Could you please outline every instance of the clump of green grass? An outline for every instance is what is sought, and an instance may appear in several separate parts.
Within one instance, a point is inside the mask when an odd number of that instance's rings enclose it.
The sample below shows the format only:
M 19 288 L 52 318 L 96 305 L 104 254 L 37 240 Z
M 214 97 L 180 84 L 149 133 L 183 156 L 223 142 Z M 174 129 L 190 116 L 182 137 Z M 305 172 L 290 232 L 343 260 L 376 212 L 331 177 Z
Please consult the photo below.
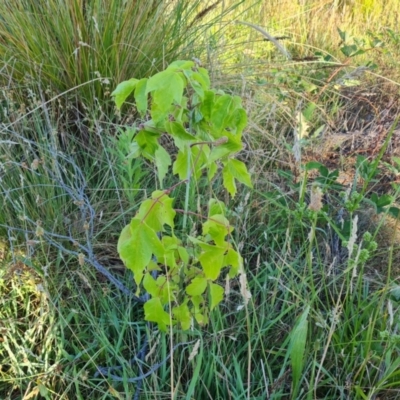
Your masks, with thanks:
M 102 1 L 64 1 L 58 0 L 31 2 L 17 0 L 11 8 L 5 1 L 0 6 L 0 59 L 2 63 L 2 86 L 12 85 L 13 89 L 22 90 L 21 84 L 40 88 L 45 95 L 47 92 L 59 94 L 75 88 L 67 97 L 70 103 L 81 110 L 97 108 L 98 102 L 106 109 L 110 89 L 120 82 L 134 77 L 144 77 L 162 68 L 164 64 L 182 56 L 198 56 L 204 49 L 203 36 L 211 24 L 234 9 L 237 2 L 230 3 L 227 7 L 222 7 L 219 1 L 212 3 L 179 1 L 167 2 L 161 0 L 128 2 L 122 0 Z M 212 11 L 214 17 L 208 18 Z

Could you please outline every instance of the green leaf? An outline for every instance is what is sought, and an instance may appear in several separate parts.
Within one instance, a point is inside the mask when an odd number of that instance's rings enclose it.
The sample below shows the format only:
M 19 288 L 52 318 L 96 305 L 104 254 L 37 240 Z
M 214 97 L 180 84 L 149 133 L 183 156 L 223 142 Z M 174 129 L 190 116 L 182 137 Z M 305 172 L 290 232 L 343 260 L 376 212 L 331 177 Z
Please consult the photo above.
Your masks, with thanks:
M 200 72 L 192 70 L 185 70 L 184 74 L 190 83 L 191 86 L 202 101 L 203 99 L 204 101 L 205 91 L 209 89 L 210 85 L 210 81 L 209 78 L 208 73 L 205 69 L 205 72 Z
M 180 246 L 178 247 L 178 251 L 181 261 L 185 264 L 183 265 L 188 265 L 189 261 L 189 254 L 187 250 L 184 247 Z
M 242 264 L 242 258 L 239 253 L 234 250 L 233 248 L 229 248 L 224 257 L 223 264 L 225 266 L 230 266 L 229 276 L 230 278 L 234 278 L 238 273 Z
M 178 174 L 181 180 L 187 179 L 188 174 L 188 168 L 191 168 L 192 175 L 196 180 L 201 176 L 202 170 L 207 163 L 210 151 L 209 146 L 205 145 L 200 146 L 194 146 L 189 148 L 187 147 L 179 151 L 176 160 L 173 165 L 173 173 Z M 188 158 L 190 154 L 190 161 Z M 195 166 L 193 163 L 196 161 Z
M 194 77 L 197 80 L 201 83 L 204 90 L 207 90 L 210 86 L 210 80 L 208 70 L 202 67 L 199 67 L 197 72 Z
M 382 196 L 378 197 L 376 193 L 373 193 L 371 196 L 371 200 L 375 203 L 378 209 L 384 207 L 393 203 L 394 199 L 394 197 L 388 194 L 383 194 Z
M 194 296 L 190 299 L 193 305 L 192 312 L 198 324 L 202 326 L 208 323 L 208 318 L 206 314 L 206 311 L 203 306 L 204 300 L 202 296 Z
M 207 176 L 209 181 L 211 182 L 211 181 L 215 175 L 218 170 L 218 166 L 216 162 L 211 162 L 208 167 L 208 171 Z
M 154 297 L 159 297 L 160 295 L 160 289 L 156 281 L 152 276 L 152 275 L 148 273 L 144 275 L 143 282 L 143 286 L 147 293 L 151 295 L 154 299 Z
M 167 116 L 167 115 L 170 110 L 173 103 L 180 104 L 183 96 L 184 82 L 180 74 L 175 72 L 172 70 L 165 70 L 155 75 L 148 80 L 146 88 L 146 93 L 152 93 L 153 101 L 151 113 L 153 118 L 156 122 Z
M 172 206 L 174 199 L 170 198 L 165 192 L 161 191 L 154 191 L 152 194 L 152 199 L 148 199 L 144 201 L 141 205 L 137 214 L 135 218 L 142 220 L 150 227 L 155 231 L 153 232 L 159 232 L 164 230 L 164 224 L 168 225 L 172 228 L 174 228 L 174 220 L 176 213 Z
M 212 217 L 214 215 L 220 214 L 224 216 L 226 213 L 226 207 L 225 203 L 219 200 L 212 198 L 211 198 L 208 203 L 208 217 Z
M 172 312 L 176 320 L 176 321 L 180 323 L 183 330 L 187 330 L 190 328 L 192 320 L 192 316 L 186 303 L 179 305 L 172 308 Z
M 313 161 L 306 163 L 305 168 L 306 172 L 307 171 L 315 169 L 320 170 L 321 167 L 324 167 L 324 165 L 320 163 L 315 161 Z
M 388 212 L 391 216 L 397 219 L 398 217 L 399 219 L 400 213 L 400 209 L 397 207 L 389 207 Z
M 175 300 L 174 298 L 174 294 L 177 290 L 177 285 L 170 279 L 167 280 L 167 277 L 163 275 L 159 275 L 161 276 L 158 276 L 156 282 L 159 289 L 159 293 L 158 296 L 160 299 L 162 305 L 165 305 L 170 303 Z
M 225 135 L 228 138 L 228 142 L 217 146 L 213 146 L 209 159 L 209 163 L 219 160 L 226 156 L 231 155 L 240 151 L 243 147 L 240 137 L 238 139 L 226 132 Z
M 235 179 L 249 187 L 252 188 L 251 178 L 244 163 L 238 160 L 234 159 L 228 159 L 228 161 L 224 162 L 224 167 L 222 172 L 223 174 L 223 180 L 224 186 L 228 191 L 233 198 L 236 193 L 236 188 Z
M 204 95 L 204 99 L 200 106 L 200 111 L 203 117 L 207 121 L 211 120 L 211 116 L 214 105 L 215 96 L 215 92 L 210 90 L 211 91 L 205 91 Z
M 223 266 L 223 261 L 225 249 L 220 247 L 214 246 L 209 246 L 211 249 L 211 251 L 202 252 L 198 258 L 200 262 L 204 272 L 205 277 L 211 280 L 215 280 L 219 277 L 221 270 Z
M 222 172 L 223 176 L 223 185 L 227 190 L 230 195 L 234 198 L 236 194 L 237 190 L 237 189 L 234 177 L 228 168 L 224 168 Z
M 216 307 L 217 307 L 224 297 L 224 289 L 219 285 L 212 283 L 211 282 L 209 286 L 210 288 L 210 299 L 211 297 L 210 311 L 211 311 Z
M 207 286 L 207 279 L 203 277 L 195 277 L 191 282 L 186 288 L 186 293 L 191 296 L 198 296 L 203 294 Z
M 139 285 L 143 276 L 143 270 L 149 263 L 153 254 L 163 255 L 163 249 L 160 241 L 155 231 L 146 224 L 135 218 L 134 218 L 129 225 L 124 228 L 118 242 L 118 251 L 120 256 L 126 267 L 133 271 L 136 284 Z
M 167 326 L 171 325 L 171 319 L 168 313 L 164 311 L 163 307 L 159 298 L 153 298 L 149 300 L 144 304 L 145 321 L 154 322 L 158 324 L 159 329 L 164 332 L 167 330 Z
M 304 361 L 304 356 L 307 337 L 308 327 L 308 320 L 307 320 L 310 308 L 308 305 L 299 318 L 295 326 L 290 335 L 290 342 L 288 351 L 291 359 L 292 369 L 292 383 L 293 391 L 292 389 L 293 398 L 296 398 L 300 385 L 301 379 L 303 375 Z
M 231 128 L 235 128 L 231 131 L 237 135 L 240 135 L 243 131 L 244 129 L 247 125 L 247 116 L 246 112 L 242 107 L 234 111 L 233 119 L 231 122 Z
M 210 235 L 211 237 L 217 245 L 222 247 L 225 243 L 225 237 L 234 230 L 230 225 L 228 220 L 224 216 L 220 214 L 215 214 L 203 224 L 203 235 Z
M 120 109 L 122 105 L 129 96 L 134 90 L 136 86 L 139 81 L 138 79 L 133 78 L 129 80 L 119 83 L 116 88 L 110 95 L 115 97 L 115 99 L 114 100 L 118 109 Z
M 345 43 L 349 41 L 350 37 L 351 36 L 347 33 L 349 32 L 343 31 L 339 28 L 337 28 L 339 35 L 343 43 Z
M 187 147 L 182 150 L 178 151 L 178 153 L 175 161 L 173 165 L 173 172 L 176 176 L 177 173 L 179 177 L 182 180 L 186 179 L 188 175 L 188 165 L 189 159 L 188 161 L 189 151 Z
M 222 131 L 227 125 L 227 121 L 230 116 L 230 109 L 232 105 L 233 101 L 232 100 L 232 96 L 225 94 L 226 95 L 219 96 L 215 102 L 211 112 L 211 118 L 212 128 L 211 128 L 215 138 L 219 138 Z
M 135 91 L 135 96 L 136 106 L 138 111 L 143 118 L 146 113 L 147 111 L 148 102 L 147 93 L 147 83 L 148 79 L 147 78 L 143 78 L 137 83 Z
M 161 146 L 159 146 L 155 153 L 155 161 L 158 173 L 158 177 L 160 184 L 161 187 L 163 187 L 163 181 L 168 171 L 168 169 L 171 164 L 171 159 L 169 153 Z
M 175 71 L 178 70 L 190 70 L 194 67 L 195 63 L 192 61 L 184 60 L 177 60 L 173 62 L 167 67 L 167 70 Z
M 158 139 L 160 136 L 160 134 L 145 130 L 141 130 L 135 137 L 134 139 L 139 146 L 144 157 L 150 160 L 153 160 L 155 153 L 159 146 Z
M 352 44 L 354 45 L 345 45 L 340 48 L 341 52 L 347 57 L 351 57 L 355 55 L 359 50 L 357 46 L 357 45 Z
M 178 122 L 166 122 L 165 125 L 165 129 L 174 139 L 176 145 L 180 150 L 184 150 L 185 146 L 194 142 L 195 142 L 196 138 L 196 137 L 188 133 L 185 128 L 184 128 L 182 123 Z

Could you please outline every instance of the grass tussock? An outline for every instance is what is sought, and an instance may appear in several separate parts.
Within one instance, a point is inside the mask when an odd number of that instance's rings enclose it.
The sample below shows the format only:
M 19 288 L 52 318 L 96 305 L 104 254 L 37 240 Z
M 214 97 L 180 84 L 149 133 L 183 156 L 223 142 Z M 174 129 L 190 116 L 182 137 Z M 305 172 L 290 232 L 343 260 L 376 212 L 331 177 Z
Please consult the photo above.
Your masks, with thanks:
M 396 212 L 399 192 L 398 117 L 399 6 L 397 1 L 279 1 L 261 2 L 121 1 L 17 1 L 0 3 L 0 123 L 0 399 L 139 399 L 207 399 L 399 399 L 400 313 L 398 216 Z M 224 302 L 211 315 L 209 326 L 158 334 L 143 319 L 142 305 L 135 301 L 132 276 L 117 257 L 116 245 L 120 231 L 135 213 L 140 202 L 158 186 L 153 167 L 132 156 L 131 140 L 134 130 L 124 128 L 138 122 L 134 107 L 117 116 L 108 95 L 119 81 L 149 76 L 174 59 L 198 57 L 210 71 L 213 85 L 241 96 L 250 119 L 244 138 L 247 147 L 238 155 L 253 173 L 254 190 L 241 189 L 234 201 L 226 199 L 235 230 L 232 237 L 244 258 L 250 300 L 244 303 L 240 280 L 230 282 Z M 219 181 L 212 187 L 200 185 L 189 194 L 189 204 L 195 208 L 206 192 L 222 197 Z M 290 60 L 253 24 L 277 39 L 290 55 Z M 174 195 L 179 201 L 185 194 L 178 191 Z M 143 381 L 134 380 L 141 374 L 147 374 Z

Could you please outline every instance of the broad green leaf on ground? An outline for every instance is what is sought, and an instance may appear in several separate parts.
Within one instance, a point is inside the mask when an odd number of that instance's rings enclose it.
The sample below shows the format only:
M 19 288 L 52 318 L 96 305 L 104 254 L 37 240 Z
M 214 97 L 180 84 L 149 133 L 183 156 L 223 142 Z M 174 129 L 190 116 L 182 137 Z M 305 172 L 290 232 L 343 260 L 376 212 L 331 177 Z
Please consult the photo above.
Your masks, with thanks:
M 186 293 L 191 296 L 198 296 L 203 294 L 207 286 L 207 279 L 203 277 L 195 277 L 191 282 L 186 288 Z
M 149 264 L 153 254 L 163 255 L 163 250 L 162 245 L 154 230 L 146 224 L 135 218 L 134 218 L 128 226 L 124 228 L 118 242 L 118 251 L 121 258 L 125 264 L 134 274 L 134 278 L 137 285 L 141 283 L 144 268 Z
M 163 181 L 168 171 L 168 169 L 171 164 L 171 158 L 168 152 L 161 146 L 159 146 L 157 150 L 155 152 L 155 163 L 157 168 L 159 183 L 160 181 L 160 186 L 163 187 Z
M 132 79 L 119 83 L 116 88 L 111 94 L 114 98 L 117 108 L 120 109 L 123 104 L 129 96 L 134 90 L 136 86 L 139 81 L 138 79 L 132 78 Z
M 228 191 L 233 198 L 236 193 L 236 188 L 235 179 L 242 183 L 251 188 L 252 188 L 251 178 L 244 163 L 238 160 L 234 159 L 229 159 L 224 163 L 223 174 L 223 178 L 224 186 Z
M 210 289 L 210 296 L 211 300 L 210 307 L 210 311 L 211 311 L 216 307 L 217 307 L 222 300 L 223 300 L 224 294 L 224 288 L 223 288 L 219 285 L 218 284 L 210 283 L 209 287 Z
M 152 194 L 152 198 L 146 200 L 142 203 L 136 216 L 134 217 L 143 221 L 155 232 L 160 232 L 164 230 L 164 224 L 168 225 L 172 228 L 174 228 L 174 220 L 176 213 L 172 206 L 174 199 L 170 198 L 164 191 L 154 191 Z
M 154 322 L 158 324 L 159 329 L 164 332 L 167 330 L 167 326 L 171 325 L 172 322 L 169 313 L 165 312 L 163 307 L 159 298 L 153 298 L 149 300 L 144 304 L 145 321 Z
M 189 310 L 187 303 L 184 303 L 179 306 L 174 307 L 172 308 L 172 312 L 176 320 L 176 321 L 180 323 L 183 330 L 187 330 L 190 328 L 192 320 L 192 316 Z
M 142 78 L 137 84 L 135 90 L 135 95 L 136 107 L 138 111 L 143 118 L 146 113 L 148 104 L 148 97 L 146 88 L 148 79 L 146 78 Z

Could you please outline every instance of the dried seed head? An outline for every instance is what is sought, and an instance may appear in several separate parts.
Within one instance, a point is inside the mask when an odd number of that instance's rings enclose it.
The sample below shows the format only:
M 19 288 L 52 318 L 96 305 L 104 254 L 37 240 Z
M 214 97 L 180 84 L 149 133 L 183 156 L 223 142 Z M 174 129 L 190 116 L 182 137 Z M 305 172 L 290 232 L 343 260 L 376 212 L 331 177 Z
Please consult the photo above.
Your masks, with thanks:
M 40 162 L 40 160 L 38 159 L 34 159 L 32 163 L 31 164 L 31 169 L 36 170 L 38 169 Z
M 84 254 L 80 253 L 78 255 L 78 262 L 80 266 L 83 266 L 85 262 L 85 258 Z
M 312 186 L 311 190 L 310 203 L 308 207 L 310 211 L 319 211 L 321 210 L 323 206 L 322 201 L 323 194 L 321 188 L 317 185 L 316 184 Z
M 44 235 L 44 229 L 42 227 L 38 226 L 37 227 L 35 233 L 36 236 L 39 237 L 43 237 Z
M 197 341 L 194 346 L 192 351 L 189 356 L 188 361 L 190 361 L 194 359 L 194 358 L 198 353 L 198 352 L 200 345 L 200 340 L 197 340 Z
M 239 277 L 240 288 L 240 292 L 243 298 L 244 304 L 245 305 L 247 305 L 252 296 L 251 293 L 248 288 L 247 277 L 243 270 Z

